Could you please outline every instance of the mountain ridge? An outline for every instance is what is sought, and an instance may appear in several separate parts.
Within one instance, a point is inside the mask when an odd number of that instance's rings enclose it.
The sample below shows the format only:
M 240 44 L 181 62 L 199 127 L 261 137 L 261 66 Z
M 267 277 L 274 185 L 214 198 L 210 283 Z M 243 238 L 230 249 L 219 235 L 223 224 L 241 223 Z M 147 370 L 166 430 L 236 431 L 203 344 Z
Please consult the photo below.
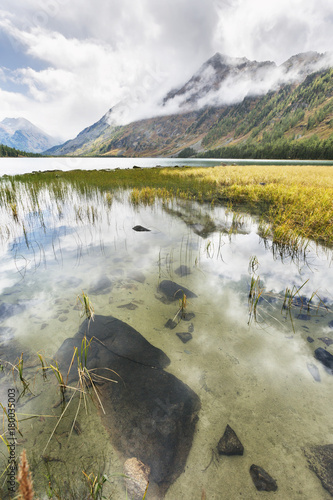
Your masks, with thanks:
M 45 152 L 48 154 L 130 156 L 175 156 L 185 149 L 190 147 L 194 154 L 203 153 L 207 150 L 246 141 L 262 140 L 264 130 L 253 134 L 259 122 L 269 115 L 270 122 L 265 121 L 266 135 L 272 129 L 275 135 L 274 121 L 283 118 L 285 125 L 289 119 L 284 118 L 283 112 L 289 116 L 290 111 L 303 110 L 303 114 L 298 113 L 296 122 L 295 117 L 290 121 L 294 124 L 282 133 L 290 138 L 292 133 L 301 137 L 313 135 L 316 127 L 307 127 L 307 123 L 300 124 L 301 120 L 316 120 L 315 113 L 322 113 L 321 108 L 324 100 L 331 100 L 332 96 L 327 90 L 332 78 L 330 72 L 324 89 L 320 87 L 321 76 L 327 69 L 314 73 L 315 68 L 330 68 L 330 55 L 310 52 L 295 55 L 279 66 L 269 61 L 250 61 L 246 58 L 231 58 L 218 53 L 204 63 L 188 82 L 178 89 L 169 92 L 163 101 L 164 115 L 135 121 L 125 125 L 118 125 L 112 122 L 114 106 L 99 121 L 83 130 L 76 138 Z M 311 80 L 318 79 L 322 102 L 313 104 L 304 104 L 301 94 L 296 93 L 299 87 L 306 93 Z M 232 93 L 238 85 L 242 92 L 236 102 L 222 94 Z M 179 112 L 164 113 L 171 101 L 177 101 Z M 320 133 L 324 138 L 331 133 L 330 126 L 325 128 L 321 120 Z M 260 119 L 261 107 L 269 106 Z M 288 109 L 288 100 L 293 103 L 293 110 Z M 325 117 L 330 117 L 330 111 L 324 110 Z M 269 95 L 273 96 L 270 103 L 265 101 Z M 218 101 L 220 96 L 225 97 L 226 102 Z M 281 101 L 285 101 L 282 114 Z M 248 123 L 251 115 L 254 124 Z
M 14 148 L 25 152 L 40 153 L 46 149 L 56 144 L 57 139 L 53 138 L 47 134 L 28 120 L 22 117 L 12 118 L 7 117 L 0 122 L 0 143 L 11 148 Z

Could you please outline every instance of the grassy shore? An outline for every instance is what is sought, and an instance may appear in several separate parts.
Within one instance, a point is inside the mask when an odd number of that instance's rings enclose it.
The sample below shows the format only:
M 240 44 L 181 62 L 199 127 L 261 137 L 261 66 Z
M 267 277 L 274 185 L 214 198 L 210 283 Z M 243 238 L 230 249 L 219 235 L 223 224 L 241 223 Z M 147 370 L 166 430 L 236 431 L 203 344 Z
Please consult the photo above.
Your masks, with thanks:
M 106 171 L 93 171 L 49 172 L 12 177 L 11 185 L 15 187 L 15 182 L 22 182 L 31 185 L 30 189 L 35 193 L 40 189 L 47 187 L 55 193 L 62 192 L 66 183 L 73 183 L 79 191 L 88 193 L 90 189 L 96 188 L 106 192 L 122 189 L 132 189 L 131 199 L 133 203 L 152 204 L 156 196 L 165 199 L 174 197 L 232 206 L 234 210 L 241 209 L 257 215 L 261 218 L 261 231 L 263 236 L 272 238 L 275 243 L 299 248 L 307 238 L 330 247 L 333 243 L 333 168 L 329 166 L 240 166 L 235 165 L 206 168 L 161 168 Z

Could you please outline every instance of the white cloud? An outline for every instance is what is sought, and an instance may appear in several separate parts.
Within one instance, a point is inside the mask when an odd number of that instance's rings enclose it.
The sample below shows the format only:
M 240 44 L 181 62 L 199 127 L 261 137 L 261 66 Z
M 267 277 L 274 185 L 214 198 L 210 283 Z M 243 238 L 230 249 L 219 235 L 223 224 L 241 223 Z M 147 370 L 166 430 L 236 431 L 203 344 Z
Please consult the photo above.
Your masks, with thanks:
M 291 56 L 298 53 L 312 50 L 313 51 L 325 52 L 332 49 L 333 44 L 332 19 L 332 5 L 330 0 L 269 0 L 234 0 L 229 8 L 220 7 L 219 24 L 215 34 L 215 45 L 223 46 L 226 53 L 232 56 L 245 56 L 250 59 L 265 60 L 273 60 L 280 64 Z
M 5 71 L 5 77 L 13 86 L 13 92 L 1 92 L 1 119 L 7 116 L 22 115 L 49 133 L 69 138 L 74 137 L 80 130 L 96 121 L 112 106 L 124 100 L 122 120 L 144 118 L 160 112 L 157 104 L 170 89 L 183 85 L 206 59 L 218 51 L 233 56 L 245 56 L 251 59 L 264 60 L 269 59 L 281 63 L 295 53 L 309 50 L 326 51 L 333 47 L 333 17 L 330 0 L 209 0 L 170 0 L 164 3 L 153 0 L 109 0 L 94 0 L 2 0 L 0 15 L 0 29 L 11 43 L 13 56 L 25 54 L 30 63 L 18 65 L 12 72 Z M 239 82 L 239 96 L 249 91 L 249 82 Z M 230 84 L 223 92 L 235 98 Z M 175 99 L 168 111 L 177 111 L 177 103 Z M 33 61 L 43 61 L 44 67 L 34 67 Z

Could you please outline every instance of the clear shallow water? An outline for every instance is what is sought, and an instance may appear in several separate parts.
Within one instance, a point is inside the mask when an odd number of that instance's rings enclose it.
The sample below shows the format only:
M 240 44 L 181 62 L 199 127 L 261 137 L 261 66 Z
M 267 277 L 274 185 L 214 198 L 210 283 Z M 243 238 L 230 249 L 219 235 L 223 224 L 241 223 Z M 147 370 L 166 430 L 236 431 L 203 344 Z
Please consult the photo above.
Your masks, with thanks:
M 83 158 L 79 157 L 43 158 L 30 158 L 0 158 L 0 176 L 7 175 L 16 175 L 28 173 L 35 171 L 57 170 L 68 171 L 76 169 L 85 170 L 121 169 L 132 168 L 136 166 L 143 168 L 150 168 L 158 166 L 167 167 L 179 166 L 208 167 L 224 164 L 255 165 L 310 165 L 333 165 L 333 161 L 310 161 L 288 160 L 256 160 L 234 159 L 195 159 L 191 158 L 187 159 L 175 158 Z
M 252 463 L 262 466 L 278 481 L 277 499 L 327 499 L 331 497 L 308 467 L 303 451 L 305 446 L 333 443 L 332 402 L 333 378 L 314 357 L 314 349 L 326 346 L 320 338 L 333 338 L 333 331 L 328 325 L 333 318 L 332 307 L 333 302 L 331 252 L 309 245 L 303 258 L 281 256 L 257 236 L 257 222 L 248 217 L 236 218 L 224 209 L 183 202 L 136 208 L 128 203 L 128 193 L 117 194 L 111 199 L 95 190 L 84 196 L 68 189 L 58 201 L 46 191 L 39 194 L 39 214 L 21 191 L 25 212 L 20 213 L 16 222 L 11 211 L 2 206 L 0 306 L 2 304 L 0 357 L 14 362 L 24 352 L 26 376 L 30 380 L 32 393 L 21 398 L 18 413 L 22 435 L 18 438 L 17 453 L 26 447 L 36 474 L 35 485 L 43 499 L 50 475 L 55 489 L 57 482 L 75 485 L 73 478 L 82 478 L 82 472 L 105 472 L 109 475 L 122 472 L 123 458 L 112 448 L 110 439 L 93 404 L 88 402 L 88 416 L 82 406 L 78 416 L 82 433 L 68 437 L 77 406 L 70 407 L 48 447 L 44 450 L 61 410 L 56 404 L 60 399 L 54 376 L 43 382 L 36 352 L 41 352 L 50 363 L 63 341 L 76 333 L 82 320 L 76 298 L 84 290 L 89 296 L 97 314 L 112 315 L 131 325 L 155 346 L 163 350 L 172 361 L 167 369 L 197 393 L 201 401 L 199 419 L 185 470 L 167 492 L 168 500 L 200 498 L 204 489 L 208 499 L 233 498 L 257 499 L 264 495 L 255 489 L 248 470 Z M 181 321 L 173 331 L 165 327 L 166 320 L 174 318 L 178 310 L 178 303 L 164 304 L 159 300 L 158 285 L 164 279 L 171 279 L 196 293 L 198 297 L 188 300 L 187 310 L 194 313 L 192 339 L 184 345 L 175 333 L 189 330 L 187 322 Z M 211 462 L 212 454 L 228 423 L 235 431 L 246 449 L 243 457 L 222 457 Z M 257 309 L 257 321 L 249 322 L 248 296 L 251 279 L 248 263 L 254 255 L 259 263 L 255 276 L 260 276 L 264 292 Z M 314 291 L 323 300 L 326 308 L 315 297 L 310 317 L 299 305 L 291 309 L 292 322 L 286 310 L 281 312 L 286 287 L 298 289 L 308 280 L 299 294 L 310 299 Z M 126 498 L 121 478 L 113 477 L 109 491 L 115 499 Z M 1 378 L 0 401 L 5 403 L 7 387 L 14 385 L 10 376 Z M 111 289 L 96 290 L 96 285 L 105 275 L 112 283 Z M 321 381 L 315 381 L 308 368 L 308 363 L 317 366 Z M 175 272 L 180 265 L 187 265 L 191 274 L 181 277 Z M 135 232 L 132 228 L 139 223 L 151 232 Z M 238 232 L 229 235 L 233 220 L 238 223 Z M 59 459 L 46 464 L 41 455 Z M 5 461 L 6 449 L 1 442 L 1 456 Z

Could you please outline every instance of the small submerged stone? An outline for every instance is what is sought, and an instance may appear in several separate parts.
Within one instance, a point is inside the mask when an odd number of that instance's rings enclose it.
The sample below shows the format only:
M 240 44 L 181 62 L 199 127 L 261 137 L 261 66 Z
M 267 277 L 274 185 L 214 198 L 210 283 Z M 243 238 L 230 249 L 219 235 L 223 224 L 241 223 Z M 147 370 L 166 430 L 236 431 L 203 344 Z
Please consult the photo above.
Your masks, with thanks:
M 173 329 L 177 326 L 177 323 L 174 321 L 170 319 L 164 324 L 166 325 L 164 325 L 166 328 Z
M 192 333 L 186 332 L 177 332 L 176 334 L 180 339 L 183 343 L 187 343 L 189 341 L 193 338 L 191 334 Z
M 169 301 L 174 301 L 178 299 L 182 299 L 184 294 L 185 294 L 187 298 L 196 298 L 197 296 L 195 293 L 184 287 L 170 280 L 163 280 L 158 287 L 158 291 L 162 293 Z
M 315 381 L 320 382 L 321 382 L 321 378 L 317 366 L 312 363 L 307 363 L 307 367 L 310 374 L 311 374 Z
M 98 278 L 94 280 L 93 281 L 90 286 L 88 293 L 91 294 L 99 295 L 106 294 L 110 292 L 112 288 L 112 282 L 107 276 L 103 275 Z
M 252 464 L 250 468 L 250 474 L 252 479 L 255 486 L 258 491 L 276 491 L 278 488 L 277 483 L 262 467 Z
M 309 343 L 313 343 L 314 341 L 315 340 L 311 337 L 309 336 L 308 335 L 307 340 Z
M 140 225 L 137 225 L 132 228 L 132 229 L 137 232 L 150 232 L 151 230 L 144 227 Z
M 132 280 L 136 281 L 140 283 L 144 283 L 146 279 L 146 278 L 142 272 L 137 270 L 132 270 L 127 273 L 127 277 Z
M 189 267 L 185 265 L 180 265 L 175 271 L 176 274 L 182 277 L 186 276 L 192 273 Z
M 327 369 L 328 372 L 333 375 L 333 355 L 324 349 L 320 347 L 315 350 L 315 358 L 321 362 Z
M 15 331 L 15 329 L 11 327 L 6 327 L 0 326 L 0 341 L 5 343 L 12 339 Z
M 317 339 L 321 341 L 327 346 L 329 346 L 333 344 L 333 339 L 332 339 L 328 337 L 322 337 L 320 338 Z
M 138 306 L 136 304 L 132 303 L 128 303 L 123 305 L 117 306 L 117 308 L 124 308 L 130 310 L 135 310 Z
M 195 313 L 184 313 L 181 317 L 182 320 L 184 321 L 188 321 L 192 320 L 195 316 Z
M 125 480 L 127 491 L 131 499 L 136 500 L 142 500 L 146 490 L 149 479 L 150 467 L 146 465 L 135 457 L 125 460 L 123 469 L 126 477 Z
M 68 288 L 77 288 L 81 285 L 82 281 L 83 280 L 74 276 L 72 276 L 67 278 L 59 280 L 62 287 L 67 289 Z
M 8 318 L 16 315 L 20 313 L 24 310 L 25 310 L 25 305 L 21 303 L 13 304 L 2 302 L 0 304 L 0 318 L 2 321 Z
M 301 313 L 297 315 L 297 319 L 304 321 L 308 321 L 311 320 L 311 316 L 308 314 Z
M 227 456 L 236 455 L 243 455 L 244 451 L 244 447 L 237 436 L 234 430 L 227 424 L 225 431 L 218 444 L 217 449 L 220 455 L 229 455 Z

